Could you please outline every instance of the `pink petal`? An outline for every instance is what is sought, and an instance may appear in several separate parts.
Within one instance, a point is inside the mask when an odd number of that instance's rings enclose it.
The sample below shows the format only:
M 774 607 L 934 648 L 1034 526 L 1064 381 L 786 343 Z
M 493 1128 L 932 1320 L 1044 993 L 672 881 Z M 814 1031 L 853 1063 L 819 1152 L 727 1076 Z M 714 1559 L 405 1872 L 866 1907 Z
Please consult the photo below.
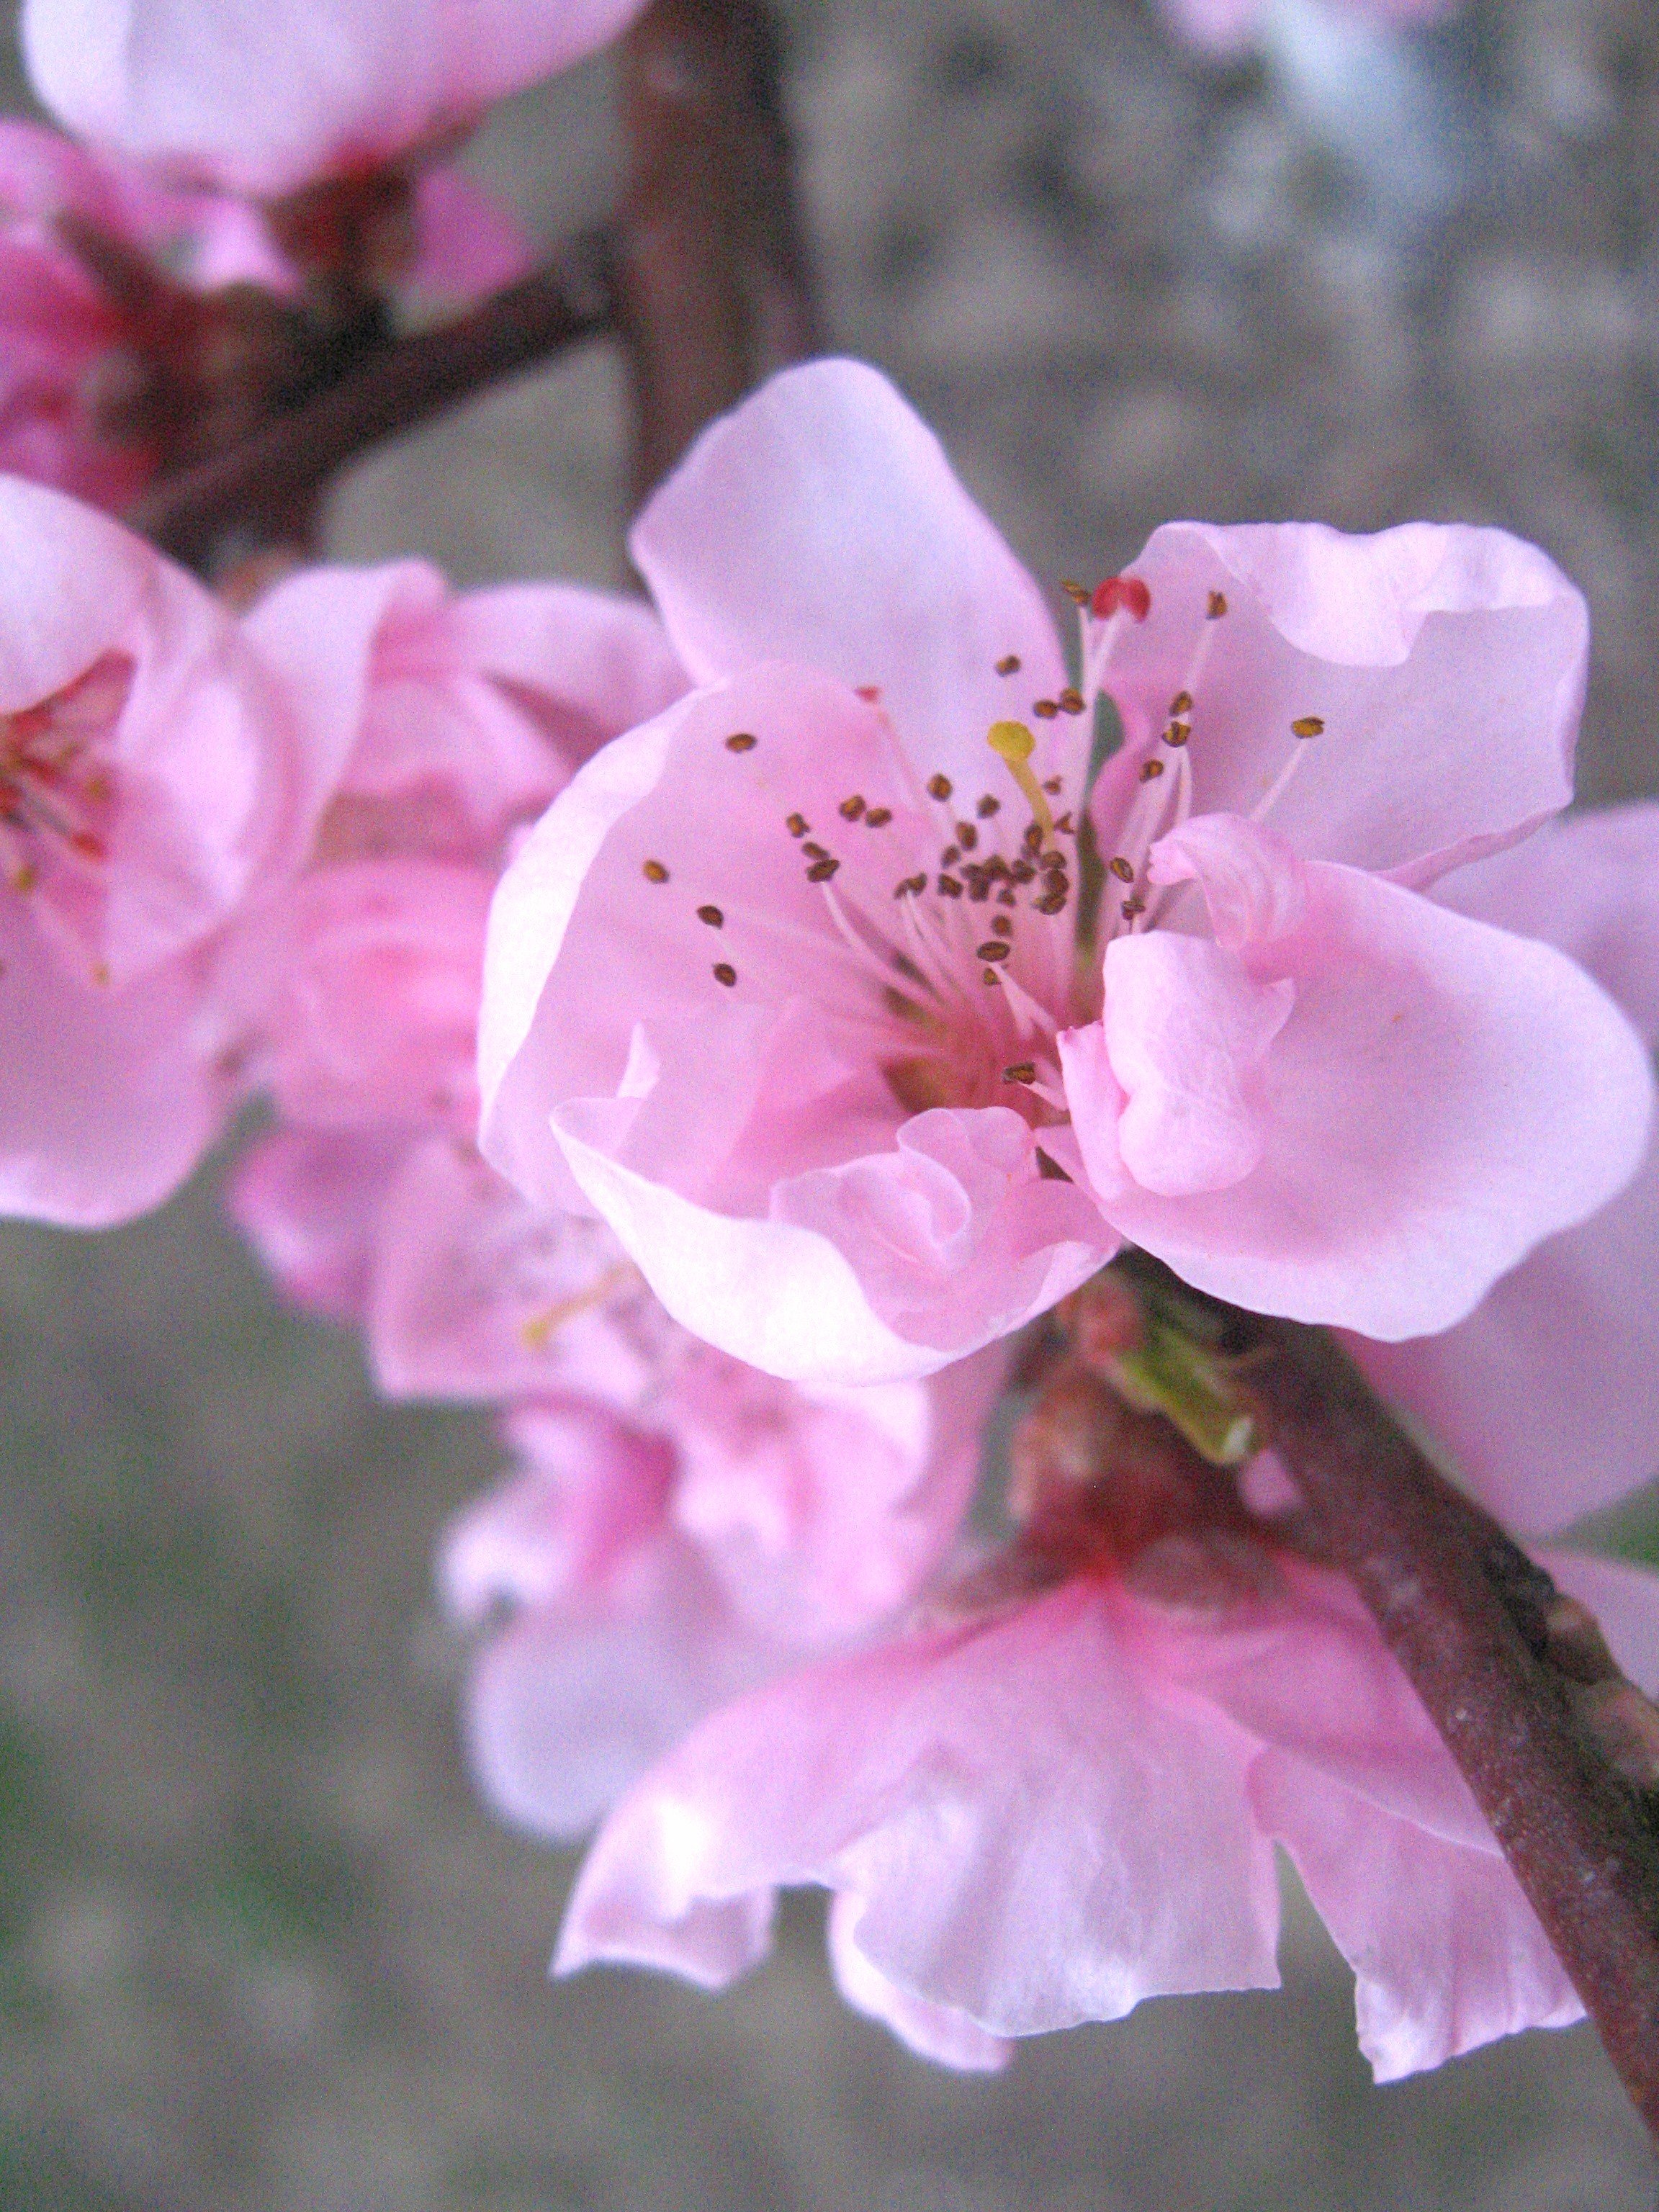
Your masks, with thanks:
M 860 1895 L 859 1949 L 885 1980 L 1006 2036 L 1123 2014 L 1146 1995 L 1207 1987 L 1273 1986 L 1277 1903 L 1270 1858 L 1244 1808 L 1242 1782 L 1250 1746 L 1225 1721 L 1140 1671 L 1115 1633 L 1109 1602 L 1091 1587 L 1075 1584 L 976 1633 L 927 1633 L 862 1656 L 814 1668 L 761 1689 L 706 1723 L 623 1801 L 600 1834 L 576 1887 L 556 1965 L 563 1972 L 597 1958 L 645 1958 L 708 1979 L 738 1970 L 747 1957 L 735 1937 L 776 1883 L 809 1881 Z
M 329 1133 L 282 1129 L 259 1139 L 239 1160 L 227 1189 L 228 1207 L 282 1292 L 297 1304 L 331 1319 L 357 1323 L 364 1318 L 384 1203 L 405 1146 L 402 1138 L 380 1131 Z
M 967 788 L 981 787 L 989 763 L 984 737 L 996 719 L 1029 716 L 1034 699 L 1054 696 L 1068 682 L 1051 621 L 1030 578 L 957 480 L 936 439 L 884 378 L 859 362 L 832 359 L 783 372 L 706 432 L 635 521 L 629 546 L 694 681 L 705 682 L 769 659 L 790 659 L 830 673 L 848 687 L 871 686 L 922 775 L 942 770 Z M 1012 653 L 1022 664 L 1016 676 L 998 677 L 994 664 Z
M 1580 969 L 1549 948 L 1470 922 L 1388 883 L 1350 869 L 1310 865 L 1301 878 L 1305 902 L 1299 923 L 1284 936 L 1245 943 L 1239 954 L 1255 981 L 1294 982 L 1296 1007 L 1255 1073 L 1252 1113 L 1264 1147 L 1260 1165 L 1224 1191 L 1170 1199 L 1127 1181 L 1117 1136 L 1124 1096 L 1093 1033 L 1073 1030 L 1060 1041 L 1068 1096 L 1083 1159 L 1113 1228 L 1159 1255 L 1194 1285 L 1258 1310 L 1345 1326 L 1387 1340 L 1448 1327 L 1468 1314 L 1499 1275 L 1544 1238 L 1584 1218 L 1627 1182 L 1645 1152 L 1653 1086 L 1644 1053 L 1626 1022 Z M 1217 841 L 1212 831 L 1199 845 L 1164 841 L 1206 884 Z M 1241 823 L 1231 833 L 1260 860 L 1268 841 Z
M 1006 2039 L 988 2033 L 964 2014 L 929 2002 L 886 1979 L 866 1959 L 856 1942 L 856 1929 L 865 1910 L 862 1899 L 846 1890 L 835 1896 L 828 1915 L 827 1938 L 830 1959 L 838 1990 L 850 2007 L 886 2025 L 906 2045 L 921 2056 L 963 2071 L 995 2072 L 1005 2067 L 1012 2055 L 1012 2045 Z
M 1539 550 L 1498 531 L 1416 523 L 1365 538 L 1347 538 L 1319 524 L 1220 526 L 1176 522 L 1157 531 L 1133 569 L 1152 591 L 1149 619 L 1125 629 L 1104 678 L 1123 715 L 1127 743 L 1101 779 L 1094 804 L 1108 848 L 1177 691 L 1193 690 L 1189 750 L 1195 812 L 1249 815 L 1294 757 L 1294 773 L 1270 810 L 1271 826 L 1310 858 L 1398 872 L 1414 885 L 1518 836 L 1568 802 L 1587 652 L 1588 621 L 1581 595 Z M 1291 726 L 1308 717 L 1323 725 L 1319 735 L 1297 739 Z M 1229 610 L 1219 621 L 1206 621 L 1211 593 L 1220 592 Z M 1192 672 L 1200 640 L 1208 647 L 1200 674 Z
M 514 282 L 528 271 L 534 254 L 528 234 L 509 210 L 453 163 L 442 163 L 422 169 L 415 182 L 415 217 L 418 252 L 409 279 L 424 288 L 463 297 L 481 296 Z
M 1358 2039 L 1378 2081 L 1394 2081 L 1526 2027 L 1567 2026 L 1583 2017 L 1583 2007 L 1501 1855 L 1452 1843 L 1376 1808 L 1288 1753 L 1265 1754 L 1250 1775 L 1251 1798 L 1265 1826 L 1285 1844 L 1316 1908 L 1356 1974 Z
M 77 133 L 193 177 L 259 196 L 279 196 L 335 167 L 371 165 L 472 116 L 488 103 L 557 71 L 616 36 L 639 10 L 635 0 L 352 0 L 321 18 L 301 0 L 27 0 L 21 28 L 29 73 L 39 96 Z

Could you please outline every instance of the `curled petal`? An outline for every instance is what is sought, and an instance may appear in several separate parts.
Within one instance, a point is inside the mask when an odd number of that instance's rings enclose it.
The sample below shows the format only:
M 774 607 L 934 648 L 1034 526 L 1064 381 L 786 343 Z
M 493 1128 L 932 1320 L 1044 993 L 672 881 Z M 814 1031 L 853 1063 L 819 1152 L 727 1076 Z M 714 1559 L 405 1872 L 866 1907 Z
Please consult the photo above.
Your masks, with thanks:
M 927 2001 L 891 1982 L 871 1964 L 857 1944 L 856 1930 L 865 1908 L 863 1899 L 845 1890 L 834 1897 L 828 1917 L 827 1940 L 831 1966 L 840 1994 L 853 2008 L 882 2022 L 908 2047 L 921 2055 L 963 2072 L 995 2072 L 1006 2067 L 1013 2052 L 1009 2040 L 989 2033 L 963 2013 Z
M 339 1132 L 279 1129 L 257 1140 L 239 1160 L 228 1188 L 228 1209 L 283 1293 L 304 1309 L 337 1321 L 360 1323 L 366 1314 L 385 1202 L 406 1146 L 401 1135 L 380 1130 Z

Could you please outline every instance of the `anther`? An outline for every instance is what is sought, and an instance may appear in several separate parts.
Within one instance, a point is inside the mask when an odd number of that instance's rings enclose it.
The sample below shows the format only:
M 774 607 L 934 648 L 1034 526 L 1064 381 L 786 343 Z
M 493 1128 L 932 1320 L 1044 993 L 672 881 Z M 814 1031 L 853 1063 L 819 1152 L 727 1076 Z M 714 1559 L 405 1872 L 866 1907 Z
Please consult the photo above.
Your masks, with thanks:
M 953 843 L 943 848 L 939 856 L 939 865 L 944 867 L 951 867 L 960 859 L 960 848 Z
M 885 807 L 878 807 L 869 810 L 865 817 L 866 826 L 872 829 L 885 826 L 892 818 L 891 810 Z
M 1097 618 L 1104 619 L 1124 608 L 1136 622 L 1144 622 L 1150 611 L 1151 596 L 1147 586 L 1139 579 L 1120 575 L 1113 575 L 1103 580 L 1096 588 L 1091 602 L 1091 611 Z
M 1161 759 L 1155 757 L 1145 761 L 1139 772 L 1139 780 L 1144 782 L 1155 780 L 1164 773 L 1164 763 Z
M 948 874 L 941 873 L 937 878 L 937 890 L 939 895 L 952 898 L 960 897 L 963 893 L 963 885 L 957 879 Z
M 1013 918 L 1006 915 L 1000 915 L 993 921 L 994 933 L 1000 937 L 1007 937 L 1012 935 L 1014 927 Z
M 702 904 L 696 908 L 697 918 L 708 926 L 717 928 L 723 927 L 725 918 L 722 911 L 718 906 L 712 904 Z
M 1309 715 L 1297 718 L 1291 724 L 1292 734 L 1299 739 L 1310 738 L 1322 734 L 1325 726 L 1322 717 Z
M 865 802 L 862 796 L 855 793 L 841 802 L 837 811 L 843 818 L 850 822 L 857 820 L 865 810 Z
M 1044 781 L 1042 787 L 1047 793 L 1052 795 L 1057 795 L 1063 790 L 1063 778 L 1057 775 Z
M 1069 810 L 1056 819 L 1054 826 L 1055 834 L 1071 836 L 1076 835 L 1072 814 Z
M 1011 881 L 1023 885 L 1030 883 L 1035 878 L 1036 871 L 1027 860 L 1022 859 L 1018 860 L 1010 866 L 1008 872 Z
M 715 964 L 712 971 L 715 980 L 722 985 L 729 988 L 734 986 L 738 979 L 736 969 L 729 963 L 723 962 Z
M 1040 823 L 1033 822 L 1023 834 L 1023 843 L 1027 851 L 1032 854 L 1040 853 L 1045 842 L 1043 830 Z
M 979 818 L 985 819 L 995 815 L 1000 810 L 1000 803 L 993 794 L 986 793 L 980 798 L 976 805 L 975 812 Z
M 1119 880 L 1127 884 L 1133 883 L 1135 872 L 1133 864 L 1124 856 L 1118 855 L 1113 857 L 1109 865 L 1112 874 Z
M 659 861 L 654 859 L 648 859 L 643 863 L 641 872 L 646 880 L 656 884 L 665 884 L 670 880 L 669 870 Z
M 981 979 L 984 984 L 995 986 L 1000 983 L 1000 978 L 998 970 L 995 967 L 988 965 L 981 969 Z
M 1060 711 L 1069 715 L 1079 715 L 1085 712 L 1085 702 L 1080 691 L 1073 686 L 1066 686 L 1058 696 L 1057 703 Z
M 999 720 L 992 725 L 986 741 L 1004 762 L 1037 818 L 1032 827 L 1039 829 L 1039 839 L 1052 829 L 1052 816 L 1042 791 L 1029 765 L 1036 743 L 1033 732 L 1024 724 L 1012 720 Z
M 732 752 L 740 754 L 754 749 L 758 742 L 753 732 L 739 732 L 728 736 L 724 741 L 726 749 Z
M 839 869 L 840 862 L 832 857 L 826 857 L 812 863 L 806 872 L 806 880 L 813 884 L 829 881 Z
M 830 857 L 826 848 L 813 842 L 807 842 L 801 848 L 804 854 L 809 860 L 821 860 Z
M 1172 717 L 1178 717 L 1190 712 L 1194 703 L 1193 696 L 1189 691 L 1183 690 L 1177 692 L 1170 702 L 1169 712 Z
M 1036 1080 L 1036 1069 L 1034 1062 L 1027 1061 L 1014 1064 L 1005 1068 L 1002 1074 L 1002 1080 L 1006 1083 L 1018 1085 L 1029 1085 Z
M 1091 595 L 1086 586 L 1073 580 L 1062 580 L 1060 587 L 1064 594 L 1079 607 L 1088 604 Z
M 1228 602 L 1224 593 L 1218 591 L 1211 591 L 1208 595 L 1206 612 L 1207 620 L 1216 620 L 1224 617 L 1229 611 Z
M 1034 902 L 1036 911 L 1048 916 L 1055 915 L 1064 910 L 1069 894 L 1067 888 L 1059 888 L 1047 893 Z
M 1121 902 L 1120 911 L 1124 920 L 1132 921 L 1146 911 L 1146 902 L 1138 896 L 1133 896 Z
M 1163 742 L 1170 746 L 1177 749 L 1186 744 L 1190 738 L 1191 728 L 1189 724 L 1176 720 L 1170 723 L 1162 733 Z
M 994 664 L 995 673 L 1006 678 L 1019 672 L 1022 665 L 1019 655 L 1011 653 L 999 659 Z
M 1046 720 L 1053 720 L 1058 715 L 1060 709 L 1057 702 L 1046 698 L 1041 698 L 1033 702 L 1032 712 L 1036 718 Z
M 996 893 L 997 903 L 1006 906 L 1015 906 L 1018 902 L 1016 890 L 1011 886 L 1006 885 Z
M 949 778 L 941 773 L 937 773 L 928 780 L 927 789 L 932 797 L 939 801 L 948 800 L 951 795 L 953 787 Z
M 798 839 L 805 836 L 810 828 L 810 824 L 803 815 L 797 811 L 790 814 L 786 820 L 786 825 L 791 836 Z
M 1002 939 L 993 938 L 976 945 L 975 957 L 985 962 L 999 962 L 1007 960 L 1011 956 L 1012 947 Z
M 880 686 L 873 684 L 854 686 L 855 696 L 867 703 L 876 703 L 880 698 Z
M 970 902 L 982 903 L 988 900 L 991 891 L 990 883 L 981 872 L 977 874 L 969 884 L 968 896 Z
M 902 878 L 896 884 L 893 896 L 896 898 L 907 896 L 920 896 L 927 888 L 927 879 L 926 875 L 919 874 Z
M 957 840 L 963 850 L 971 852 L 976 848 L 979 833 L 972 823 L 962 822 L 956 825 Z

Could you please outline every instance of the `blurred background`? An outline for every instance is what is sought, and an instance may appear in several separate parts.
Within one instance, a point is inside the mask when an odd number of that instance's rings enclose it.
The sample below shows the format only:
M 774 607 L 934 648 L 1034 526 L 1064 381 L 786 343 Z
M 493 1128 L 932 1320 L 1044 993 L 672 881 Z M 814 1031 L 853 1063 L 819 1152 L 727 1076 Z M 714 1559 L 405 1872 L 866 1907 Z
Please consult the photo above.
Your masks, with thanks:
M 82 1240 L 8 1225 L 0 1255 L 0 2206 L 48 2212 L 1650 2212 L 1655 2169 L 1589 2030 L 1513 2039 L 1407 2086 L 1376 2090 L 1353 2047 L 1351 1984 L 1311 1916 L 1291 1899 L 1282 1995 L 1164 2002 L 1118 2025 L 1034 2041 L 993 2081 L 930 2070 L 833 1997 L 811 1900 L 795 1902 L 774 1963 L 721 2000 L 629 1975 L 544 1979 L 573 1860 L 506 1833 L 473 1801 L 453 1726 L 461 1653 L 435 1611 L 428 1573 L 434 1534 L 499 1460 L 484 1418 L 377 1404 L 351 1340 L 281 1313 L 220 1217 L 212 1164 L 181 1200 L 128 1231 Z M 1594 803 L 1659 790 L 1659 15 L 1647 0 L 1504 0 L 1407 36 L 1305 0 L 1270 0 L 1244 53 L 1224 65 L 1181 46 L 1147 0 L 790 0 L 791 94 L 831 338 L 890 368 L 939 429 L 971 485 L 1040 576 L 1108 573 L 1164 518 L 1317 518 L 1362 530 L 1416 516 L 1505 524 L 1544 544 L 1588 592 L 1595 632 L 1580 789 Z M 372 457 L 338 487 L 330 547 L 349 559 L 422 551 L 465 582 L 555 572 L 621 581 L 626 394 L 615 356 L 597 347 Z M 617 178 L 609 72 L 603 60 L 499 112 L 471 158 L 547 239 L 606 211 Z M 1659 1510 L 1645 1500 L 1612 1534 L 1659 1561 Z M 8 50 L 8 102 L 28 104 Z

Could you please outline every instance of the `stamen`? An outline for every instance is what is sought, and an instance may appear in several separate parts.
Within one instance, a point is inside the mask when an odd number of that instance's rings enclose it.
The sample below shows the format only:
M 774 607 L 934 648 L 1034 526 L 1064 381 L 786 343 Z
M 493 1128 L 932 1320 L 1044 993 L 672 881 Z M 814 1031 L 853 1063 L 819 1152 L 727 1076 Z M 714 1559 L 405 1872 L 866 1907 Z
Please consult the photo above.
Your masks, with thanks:
M 927 789 L 930 796 L 939 801 L 948 800 L 951 796 L 953 787 L 950 779 L 942 773 L 937 773 L 928 780 Z
M 1000 801 L 993 795 L 987 793 L 980 797 L 975 811 L 980 819 L 987 819 L 994 816 L 1000 811 Z
M 855 696 L 866 702 L 873 704 L 880 700 L 880 686 L 873 684 L 866 684 L 854 687 Z
M 982 941 L 975 949 L 975 957 L 986 962 L 997 962 L 1005 961 L 1011 957 L 1012 947 L 1000 937 Z
M 1079 607 L 1087 605 L 1091 596 L 1087 588 L 1079 582 L 1071 580 L 1061 580 L 1060 586 L 1064 594 Z
M 803 815 L 798 811 L 791 813 L 787 818 L 786 824 L 791 836 L 799 839 L 805 836 L 811 826 Z
M 1019 672 L 1022 663 L 1019 655 L 1011 653 L 998 659 L 994 665 L 995 673 L 1006 678 Z
M 818 884 L 829 881 L 837 872 L 841 864 L 836 858 L 827 856 L 813 862 L 805 872 L 806 880 L 810 883 Z
M 1164 773 L 1164 763 L 1160 758 L 1153 757 L 1145 762 L 1139 771 L 1139 781 L 1145 782 L 1155 780 Z
M 874 829 L 884 826 L 892 820 L 892 811 L 886 807 L 878 807 L 869 810 L 865 817 L 866 826 Z
M 1073 686 L 1066 686 L 1058 696 L 1057 704 L 1060 711 L 1068 715 L 1080 715 L 1085 711 L 1085 702 L 1080 691 Z
M 971 852 L 976 848 L 978 842 L 978 831 L 972 823 L 963 822 L 956 824 L 956 836 L 957 842 L 963 851 Z
M 1012 917 L 1006 915 L 1000 915 L 994 919 L 993 927 L 994 933 L 999 936 L 1007 937 L 1012 935 L 1014 927 Z
M 826 848 L 817 843 L 810 842 L 803 844 L 801 850 L 809 860 L 821 860 L 830 857 Z
M 1103 580 L 1096 588 L 1091 602 L 1091 613 L 1103 621 L 1123 608 L 1136 622 L 1144 622 L 1150 611 L 1151 598 L 1149 589 L 1140 579 L 1122 575 L 1113 575 Z
M 702 904 L 696 908 L 697 918 L 708 926 L 717 928 L 723 927 L 725 917 L 721 909 L 714 904 Z
M 1036 718 L 1047 720 L 1054 719 L 1060 710 L 1056 701 L 1041 697 L 1034 702 L 1032 711 Z
M 722 985 L 728 988 L 734 986 L 738 980 L 737 970 L 730 963 L 722 962 L 715 964 L 712 970 L 714 979 Z
M 1043 792 L 1029 764 L 1036 746 L 1036 738 L 1026 725 L 1014 720 L 999 720 L 992 725 L 986 741 L 1004 762 L 1031 808 L 1041 839 L 1053 833 L 1053 817 Z
M 1125 884 L 1131 884 L 1134 881 L 1135 871 L 1133 865 L 1123 855 L 1116 855 L 1112 858 L 1109 864 L 1111 874 Z
M 1296 718 L 1291 725 L 1292 734 L 1299 739 L 1307 739 L 1322 734 L 1325 727 L 1323 719 L 1315 714 Z
M 758 742 L 753 732 L 739 732 L 729 735 L 724 741 L 726 749 L 733 753 L 741 754 L 754 749 Z
M 1211 591 L 1208 595 L 1206 611 L 1206 620 L 1214 621 L 1224 617 L 1229 611 L 1228 602 L 1224 593 L 1218 591 Z
M 643 862 L 641 872 L 646 880 L 654 884 L 666 884 L 670 879 L 669 871 L 659 860 L 648 859 Z
M 1002 1079 L 1005 1083 L 1018 1085 L 1029 1085 L 1035 1081 L 1036 1073 L 1036 1064 L 1030 1061 L 1024 1061 L 1005 1067 L 1002 1073 Z
M 857 820 L 865 811 L 865 801 L 860 794 L 854 793 L 840 803 L 837 811 L 843 819 L 851 822 Z
M 963 893 L 963 886 L 960 881 L 948 874 L 941 873 L 937 879 L 937 890 L 939 895 L 953 898 L 960 897 Z

